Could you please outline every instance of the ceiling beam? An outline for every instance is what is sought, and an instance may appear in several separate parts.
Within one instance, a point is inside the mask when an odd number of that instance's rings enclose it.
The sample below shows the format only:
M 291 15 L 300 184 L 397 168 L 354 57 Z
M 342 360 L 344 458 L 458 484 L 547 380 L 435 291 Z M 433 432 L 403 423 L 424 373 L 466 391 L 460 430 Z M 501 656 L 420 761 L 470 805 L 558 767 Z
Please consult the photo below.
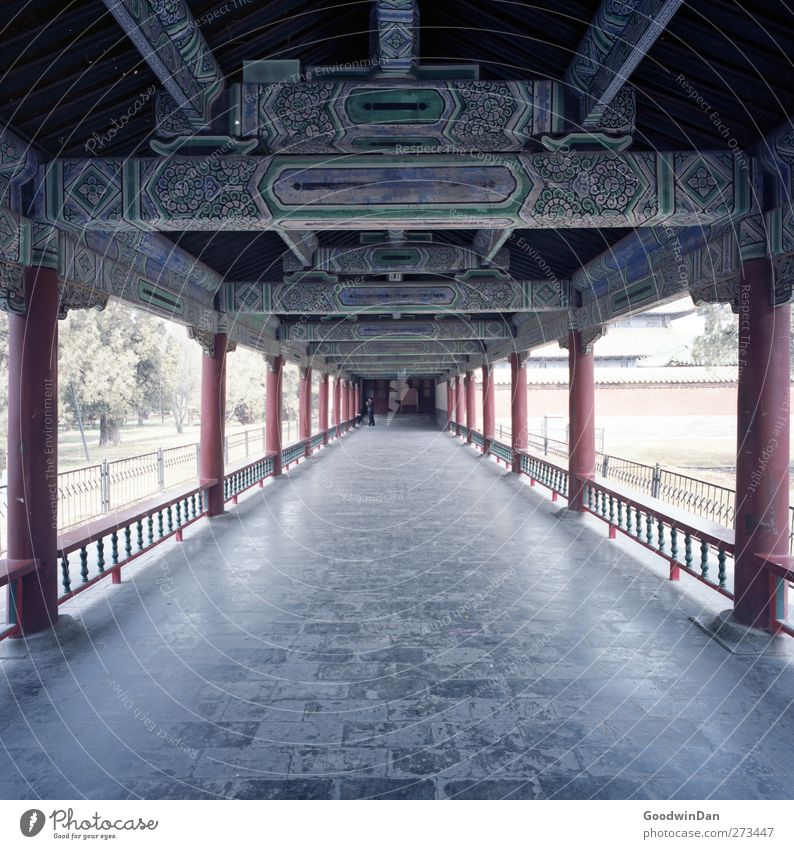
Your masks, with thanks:
M 611 0 L 603 0 L 566 72 L 565 80 L 583 101 L 580 127 L 586 129 L 598 128 L 607 109 L 628 81 L 629 77 L 663 31 L 681 4 L 683 0 L 633 0 L 623 3 L 616 3 Z
M 440 356 L 471 356 L 483 353 L 482 343 L 474 340 L 439 341 L 374 341 L 368 340 L 361 342 L 332 342 L 314 343 L 308 346 L 307 352 L 310 356 L 331 357 L 357 357 L 411 356 L 415 357 Z
M 416 0 L 373 0 L 371 15 L 371 54 L 372 63 L 386 76 L 407 76 L 419 62 L 419 7 Z
M 519 227 L 526 228 L 588 228 L 704 225 L 728 221 L 749 211 L 749 172 L 732 152 L 571 152 L 564 153 L 506 154 L 488 166 L 475 156 L 380 156 L 330 161 L 327 157 L 275 156 L 217 156 L 208 171 L 206 157 L 169 156 L 160 158 L 105 159 L 58 159 L 46 166 L 46 219 L 76 229 L 134 229 L 210 231 L 261 230 L 282 227 L 295 230 L 366 230 L 370 229 Z
M 480 256 L 485 264 L 490 263 L 510 237 L 512 233 L 512 228 L 499 228 L 497 229 L 482 229 L 477 231 L 473 240 L 473 248 Z
M 446 369 L 465 368 L 470 360 L 466 357 L 448 357 L 433 359 L 418 359 L 407 357 L 384 357 L 380 359 L 364 358 L 348 358 L 336 360 L 331 359 L 326 362 L 336 362 L 341 367 L 350 371 L 375 368 L 379 366 L 398 370 L 407 368 L 431 372 L 440 371 Z
M 305 154 L 334 152 L 365 154 L 389 153 L 406 154 L 488 151 L 480 155 L 483 161 L 496 158 L 496 152 L 524 150 L 528 140 L 563 131 L 565 124 L 562 83 L 546 80 L 520 80 L 493 82 L 466 81 L 412 81 L 385 79 L 346 81 L 327 77 L 320 68 L 312 70 L 310 81 L 267 84 L 245 82 L 231 85 L 230 133 L 248 139 L 256 139 L 273 153 Z M 604 131 L 616 136 L 633 130 L 633 124 L 619 124 Z M 296 135 L 296 124 L 312 128 L 312 132 Z M 160 126 L 157 131 L 167 135 L 167 127 Z
M 569 285 L 567 280 L 549 279 L 515 281 L 484 274 L 468 280 L 461 279 L 445 281 L 392 283 L 374 280 L 318 279 L 305 274 L 298 283 L 227 282 L 223 286 L 222 310 L 235 314 L 323 315 L 360 315 L 370 313 L 409 313 L 413 314 L 533 312 L 566 309 L 569 305 Z
M 224 87 L 223 75 L 191 13 L 186 0 L 172 0 L 168 3 L 153 3 L 142 0 L 102 0 L 138 49 L 144 59 L 169 93 L 175 106 L 195 129 L 202 129 L 211 122 L 211 106 Z
M 382 243 L 348 247 L 337 246 L 321 247 L 315 251 L 311 265 L 311 270 L 336 275 L 377 275 L 395 273 L 426 274 L 453 274 L 481 268 L 509 270 L 510 254 L 508 249 L 500 249 L 488 264 L 483 263 L 480 255 L 475 248 L 430 242 L 411 242 L 409 237 L 406 241 L 395 243 L 384 240 Z M 300 272 L 304 267 L 292 255 L 284 255 L 283 266 L 285 273 Z
M 309 231 L 286 230 L 281 229 L 277 231 L 293 256 L 302 268 L 309 268 L 312 264 L 314 255 L 320 245 L 317 237 L 313 232 Z
M 417 340 L 422 341 L 445 340 L 506 340 L 513 336 L 512 328 L 503 320 L 467 320 L 447 319 L 422 321 L 405 319 L 401 320 L 318 322 L 314 321 L 284 322 L 279 329 L 280 338 L 284 341 L 301 343 L 318 342 L 354 342 L 382 340 Z

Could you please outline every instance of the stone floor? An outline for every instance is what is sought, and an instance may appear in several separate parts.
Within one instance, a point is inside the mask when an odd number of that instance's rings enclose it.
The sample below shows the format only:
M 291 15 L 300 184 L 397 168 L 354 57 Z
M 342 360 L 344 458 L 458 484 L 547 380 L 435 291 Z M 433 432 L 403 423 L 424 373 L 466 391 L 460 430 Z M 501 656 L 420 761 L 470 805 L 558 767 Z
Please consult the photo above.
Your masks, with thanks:
M 365 798 L 791 798 L 794 725 L 792 668 L 785 657 L 744 658 L 726 652 L 689 621 L 701 608 L 683 586 L 667 583 L 624 545 L 611 543 L 595 520 L 558 520 L 558 505 L 435 428 L 385 426 L 381 421 L 336 443 L 215 520 L 192 527 L 181 545 L 162 546 L 161 553 L 128 569 L 121 587 L 106 582 L 68 605 L 59 646 L 40 641 L 29 654 L 5 641 L 0 669 L 0 798 Z

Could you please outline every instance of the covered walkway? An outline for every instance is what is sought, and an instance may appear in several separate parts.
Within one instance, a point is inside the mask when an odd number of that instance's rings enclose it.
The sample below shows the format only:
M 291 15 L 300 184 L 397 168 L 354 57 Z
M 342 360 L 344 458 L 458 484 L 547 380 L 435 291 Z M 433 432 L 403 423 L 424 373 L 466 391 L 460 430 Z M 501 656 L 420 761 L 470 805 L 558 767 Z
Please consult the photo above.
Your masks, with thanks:
M 590 517 L 558 516 L 559 505 L 436 426 L 382 420 L 375 429 L 362 428 L 258 489 L 225 514 L 186 529 L 183 544 L 165 544 L 126 570 L 120 586 L 104 581 L 63 608 L 59 646 L 42 636 L 27 656 L 23 641 L 4 641 L 0 703 L 0 796 L 7 798 L 364 798 L 772 798 L 792 796 L 790 752 L 794 750 L 794 686 L 784 658 L 731 655 L 690 623 L 702 608 L 684 586 L 670 584 Z

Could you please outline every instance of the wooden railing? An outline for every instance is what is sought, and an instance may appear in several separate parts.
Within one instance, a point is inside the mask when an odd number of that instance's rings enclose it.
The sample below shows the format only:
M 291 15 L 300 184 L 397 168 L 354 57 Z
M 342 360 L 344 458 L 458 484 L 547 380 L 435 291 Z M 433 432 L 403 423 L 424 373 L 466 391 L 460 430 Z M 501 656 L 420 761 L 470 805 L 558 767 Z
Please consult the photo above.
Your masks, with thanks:
M 113 583 L 120 583 L 122 569 L 168 539 L 182 540 L 183 530 L 207 515 L 207 489 L 216 484 L 217 480 L 203 480 L 186 486 L 178 487 L 122 510 L 114 512 L 59 534 L 57 553 L 60 565 L 61 592 L 58 600 L 60 605 L 110 575 Z M 265 480 L 273 474 L 275 454 L 269 454 L 228 471 L 224 478 L 224 501 L 236 503 L 239 495 L 255 486 L 262 486 Z M 0 586 L 11 583 L 13 590 L 11 596 L 12 608 L 18 605 L 22 577 L 35 569 L 35 561 L 18 561 L 0 560 Z M 286 447 L 282 451 L 282 464 L 285 469 L 318 447 L 337 438 L 337 427 Z M 12 624 L 0 632 L 0 639 L 17 634 L 16 626 Z M 355 426 L 355 419 L 341 424 L 342 431 Z
M 670 580 L 678 580 L 682 571 L 730 600 L 734 600 L 733 583 L 734 530 L 620 483 L 595 476 L 585 483 L 583 505 L 586 511 L 608 525 L 610 539 L 619 532 L 668 561 Z M 757 555 L 769 575 L 771 620 L 769 629 L 794 635 L 794 627 L 786 619 L 786 595 L 789 584 L 794 584 L 794 556 Z M 569 497 L 569 472 L 565 466 L 528 451 L 520 453 L 520 471 L 529 478 L 531 487 L 538 484 L 549 490 L 553 500 Z M 512 446 L 496 440 L 487 441 L 480 433 L 472 432 L 472 443 L 509 467 L 513 461 Z M 450 431 L 455 431 L 454 423 L 449 426 Z

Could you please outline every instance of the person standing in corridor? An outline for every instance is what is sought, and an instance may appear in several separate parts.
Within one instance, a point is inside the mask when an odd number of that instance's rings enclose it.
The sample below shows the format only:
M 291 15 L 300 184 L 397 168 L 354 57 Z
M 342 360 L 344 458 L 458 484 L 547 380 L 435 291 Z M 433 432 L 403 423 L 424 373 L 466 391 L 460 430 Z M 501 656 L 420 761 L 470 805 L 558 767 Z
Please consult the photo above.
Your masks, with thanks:
M 366 411 L 368 415 L 368 426 L 375 426 L 374 413 L 374 402 L 371 396 L 367 398 L 366 405 Z

